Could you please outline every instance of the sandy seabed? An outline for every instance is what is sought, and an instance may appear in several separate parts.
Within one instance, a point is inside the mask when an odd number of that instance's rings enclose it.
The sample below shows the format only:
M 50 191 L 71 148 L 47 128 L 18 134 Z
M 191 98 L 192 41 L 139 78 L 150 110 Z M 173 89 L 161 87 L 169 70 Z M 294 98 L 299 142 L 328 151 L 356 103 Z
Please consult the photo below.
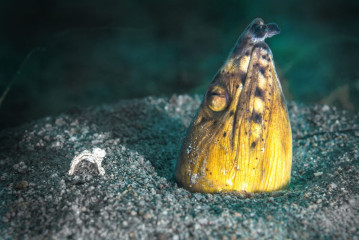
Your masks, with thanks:
M 293 156 L 292 179 L 288 190 L 271 194 L 258 194 L 251 196 L 191 193 L 177 186 L 173 177 L 174 168 L 182 140 L 188 126 L 200 103 L 199 96 L 176 95 L 170 98 L 149 97 L 83 109 L 74 109 L 56 117 L 49 117 L 23 125 L 17 128 L 2 130 L 0 136 L 0 239 L 243 239 L 359 239 L 359 114 L 338 109 L 324 105 L 309 106 L 292 102 L 288 103 L 293 135 Z M 88 159 L 97 151 L 104 174 L 100 174 L 95 164 L 87 161 L 80 162 L 74 175 L 69 175 L 72 160 L 86 151 Z

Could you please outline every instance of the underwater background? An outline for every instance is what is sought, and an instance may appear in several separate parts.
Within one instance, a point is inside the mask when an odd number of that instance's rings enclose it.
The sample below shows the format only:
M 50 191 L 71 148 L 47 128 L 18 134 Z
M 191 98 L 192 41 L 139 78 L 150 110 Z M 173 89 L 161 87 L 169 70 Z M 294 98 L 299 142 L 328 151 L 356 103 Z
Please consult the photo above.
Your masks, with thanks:
M 203 94 L 212 78 L 223 63 L 240 34 L 254 17 L 261 17 L 266 22 L 276 22 L 282 32 L 267 41 L 273 53 L 277 71 L 287 99 L 299 102 L 327 104 L 354 111 L 359 111 L 359 1 L 309 1 L 237 1 L 233 0 L 217 1 L 206 0 L 138 1 L 105 1 L 35 0 L 31 1 L 19 0 L 7 1 L 0 1 L 0 97 L 0 129 L 17 126 L 31 120 L 64 112 L 78 111 L 82 107 L 114 102 L 123 99 L 138 98 L 150 95 L 167 96 L 174 94 Z

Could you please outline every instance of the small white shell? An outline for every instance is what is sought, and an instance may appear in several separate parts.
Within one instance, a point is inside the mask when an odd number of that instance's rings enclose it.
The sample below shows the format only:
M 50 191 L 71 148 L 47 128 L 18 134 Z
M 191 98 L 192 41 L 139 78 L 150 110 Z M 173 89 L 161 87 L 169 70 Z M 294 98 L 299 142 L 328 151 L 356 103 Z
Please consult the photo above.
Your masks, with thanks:
M 75 171 L 76 167 L 81 161 L 86 160 L 96 165 L 100 175 L 104 175 L 105 173 L 105 171 L 101 164 L 102 164 L 103 159 L 106 155 L 106 154 L 105 150 L 98 148 L 94 148 L 91 152 L 87 150 L 85 150 L 81 153 L 73 158 L 69 172 L 69 175 L 73 175 Z

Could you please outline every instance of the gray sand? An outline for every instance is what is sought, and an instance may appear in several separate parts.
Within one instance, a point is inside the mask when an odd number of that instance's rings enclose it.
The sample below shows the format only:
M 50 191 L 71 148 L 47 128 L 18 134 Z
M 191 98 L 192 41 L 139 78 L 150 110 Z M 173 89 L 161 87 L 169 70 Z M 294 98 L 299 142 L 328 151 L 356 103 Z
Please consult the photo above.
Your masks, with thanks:
M 288 104 L 293 134 L 293 163 L 291 184 L 288 190 L 272 194 L 259 194 L 251 196 L 191 193 L 177 186 L 172 176 L 181 141 L 201 99 L 183 95 L 168 99 L 150 97 L 138 100 L 122 101 L 116 104 L 84 109 L 74 109 L 57 117 L 49 117 L 12 129 L 3 130 L 0 134 L 0 238 L 7 239 L 210 239 L 217 239 L 283 239 L 287 238 L 298 239 L 359 239 L 359 114 L 324 106 L 308 106 L 292 102 Z M 107 151 L 102 163 L 106 174 L 99 175 L 95 164 L 82 160 L 72 177 L 68 173 L 72 159 L 85 150 L 92 151 L 95 147 Z

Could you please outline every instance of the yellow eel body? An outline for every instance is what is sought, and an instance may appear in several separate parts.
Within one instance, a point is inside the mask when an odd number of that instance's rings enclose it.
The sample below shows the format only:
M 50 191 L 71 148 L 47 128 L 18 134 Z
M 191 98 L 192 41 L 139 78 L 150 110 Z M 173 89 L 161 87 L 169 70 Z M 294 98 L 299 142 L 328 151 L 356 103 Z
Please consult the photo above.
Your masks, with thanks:
M 241 35 L 227 60 L 217 73 L 208 88 L 197 114 L 189 127 L 187 135 L 184 140 L 176 168 L 175 175 L 177 183 L 182 187 L 194 192 L 212 193 L 219 192 L 270 192 L 285 188 L 290 182 L 292 155 L 292 140 L 291 129 L 285 101 L 277 74 L 274 65 L 272 52 L 264 40 L 279 33 L 279 29 L 275 23 L 264 24 L 262 19 L 258 18 L 253 20 Z

